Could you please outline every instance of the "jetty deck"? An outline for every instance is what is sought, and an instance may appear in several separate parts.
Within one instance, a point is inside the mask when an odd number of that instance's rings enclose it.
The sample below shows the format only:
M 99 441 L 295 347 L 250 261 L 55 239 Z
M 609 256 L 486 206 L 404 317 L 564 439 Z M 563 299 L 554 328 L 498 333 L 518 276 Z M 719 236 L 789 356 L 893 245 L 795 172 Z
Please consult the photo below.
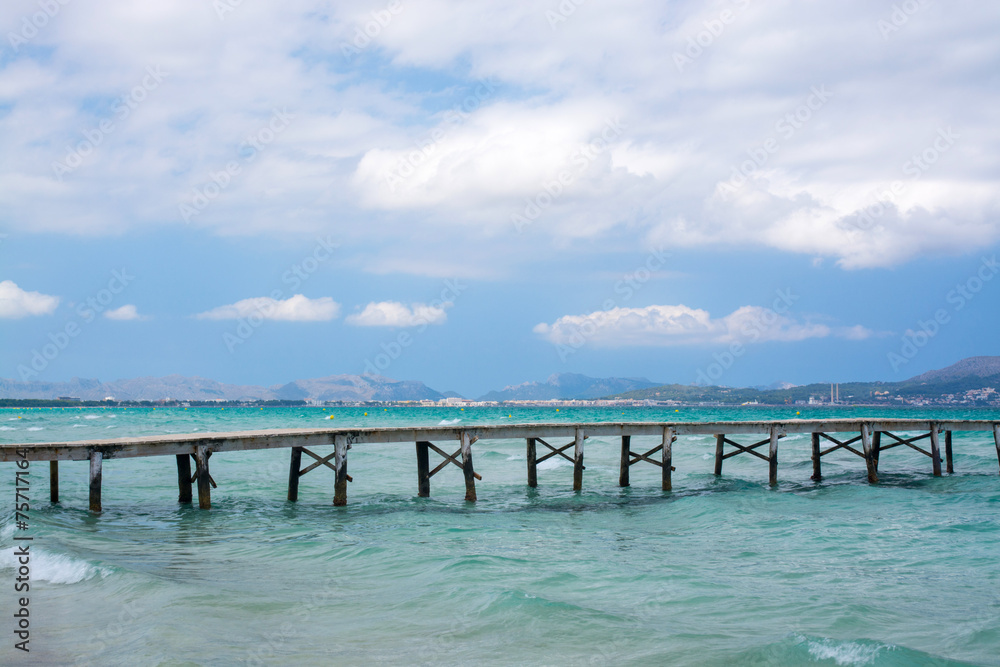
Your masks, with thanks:
M 724 461 L 738 455 L 752 456 L 767 462 L 770 484 L 777 484 L 779 439 L 791 434 L 811 434 L 812 480 L 822 479 L 821 457 L 842 449 L 864 459 L 868 482 L 877 485 L 881 452 L 903 445 L 931 458 L 931 474 L 938 476 L 954 472 L 952 432 L 992 432 L 1000 464 L 1000 421 L 972 420 L 937 421 L 897 419 L 838 419 L 773 421 L 547 423 L 465 426 L 290 429 L 152 436 L 66 442 L 0 444 L 0 460 L 26 468 L 29 461 L 50 461 L 50 501 L 59 502 L 59 461 L 89 461 L 90 511 L 102 511 L 102 468 L 104 460 L 159 456 L 175 456 L 180 503 L 193 503 L 193 485 L 197 487 L 199 507 L 211 508 L 211 489 L 218 487 L 209 470 L 212 453 L 290 448 L 288 501 L 297 501 L 300 476 L 325 466 L 335 473 L 333 505 L 347 505 L 348 451 L 356 445 L 415 443 L 418 496 L 430 496 L 430 478 L 453 464 L 463 471 L 467 501 L 477 500 L 476 481 L 482 479 L 473 466 L 473 445 L 480 440 L 524 439 L 527 448 L 527 485 L 537 487 L 537 465 L 557 455 L 573 463 L 573 489 L 582 491 L 585 441 L 592 436 L 620 438 L 620 486 L 629 486 L 629 468 L 642 462 L 660 467 L 664 492 L 672 490 L 672 451 L 680 436 L 715 436 L 714 473 L 721 476 Z M 633 450 L 632 438 L 653 437 L 653 448 Z M 319 454 L 312 449 L 333 445 L 333 453 Z M 442 459 L 431 468 L 431 451 Z M 303 454 L 313 461 L 302 467 Z

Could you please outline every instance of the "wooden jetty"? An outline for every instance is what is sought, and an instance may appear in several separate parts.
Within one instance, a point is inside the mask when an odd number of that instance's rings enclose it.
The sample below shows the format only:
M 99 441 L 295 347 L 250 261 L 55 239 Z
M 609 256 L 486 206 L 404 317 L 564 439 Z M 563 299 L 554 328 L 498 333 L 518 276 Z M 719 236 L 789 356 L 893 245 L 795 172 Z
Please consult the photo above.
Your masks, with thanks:
M 0 444 L 0 462 L 50 461 L 50 500 L 59 502 L 59 461 L 90 461 L 90 510 L 102 511 L 102 468 L 104 460 L 156 456 L 175 456 L 180 503 L 193 502 L 192 485 L 196 483 L 200 508 L 211 508 L 211 489 L 217 486 L 209 467 L 213 453 L 283 448 L 290 449 L 288 501 L 297 501 L 300 477 L 323 466 L 335 472 L 333 505 L 342 506 L 347 504 L 348 452 L 355 445 L 415 442 L 418 496 L 429 497 L 431 478 L 452 464 L 463 470 L 467 501 L 477 500 L 476 481 L 482 479 L 473 466 L 473 444 L 479 440 L 524 439 L 527 450 L 527 485 L 534 487 L 538 485 L 537 465 L 557 455 L 573 463 L 573 490 L 582 491 L 585 441 L 592 436 L 620 438 L 621 448 L 619 485 L 630 486 L 629 469 L 641 461 L 660 467 L 663 491 L 671 491 L 673 445 L 680 436 L 707 435 L 716 437 L 714 474 L 721 475 L 724 461 L 738 455 L 751 455 L 767 462 L 770 484 L 777 484 L 779 440 L 789 434 L 811 434 L 812 480 L 822 479 L 821 457 L 842 449 L 865 460 L 868 483 L 877 484 L 881 453 L 903 445 L 930 457 L 933 476 L 942 476 L 941 436 L 943 432 L 945 472 L 954 473 L 952 432 L 991 432 L 1000 463 L 1000 421 L 966 420 L 953 421 L 836 419 L 787 421 L 560 423 L 444 427 L 340 428 L 274 430 L 137 437 L 71 442 Z M 656 445 L 646 451 L 633 451 L 633 438 L 653 437 Z M 311 449 L 333 445 L 334 451 L 327 455 L 318 454 Z M 430 465 L 430 451 L 443 458 L 433 469 Z M 554 439 L 572 438 L 567 444 L 549 444 Z M 313 461 L 302 468 L 303 453 Z M 750 436 L 751 442 L 738 442 L 737 436 Z

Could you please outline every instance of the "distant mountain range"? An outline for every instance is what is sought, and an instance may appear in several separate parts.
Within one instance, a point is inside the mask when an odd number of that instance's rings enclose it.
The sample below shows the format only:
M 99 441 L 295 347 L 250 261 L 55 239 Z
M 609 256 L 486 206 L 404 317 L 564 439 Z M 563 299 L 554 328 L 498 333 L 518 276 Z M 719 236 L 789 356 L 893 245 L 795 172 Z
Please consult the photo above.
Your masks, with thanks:
M 279 400 L 361 401 L 439 400 L 445 396 L 416 381 L 399 381 L 380 376 L 368 375 L 336 375 L 320 378 L 300 380 L 267 388 L 261 386 L 227 384 L 203 378 L 173 375 L 161 378 L 149 377 L 104 382 L 94 379 L 74 378 L 67 382 L 22 382 L 0 378 L 0 398 L 31 399 L 52 399 L 62 396 L 91 400 L 101 400 L 110 396 L 118 400 L 147 400 L 152 401 L 166 399 L 208 401 Z
M 479 398 L 485 401 L 532 400 L 570 399 L 588 399 L 653 387 L 659 385 L 644 378 L 594 378 L 583 375 L 570 373 L 557 373 L 549 376 L 545 382 L 527 382 L 516 385 L 510 385 L 499 391 L 492 391 Z
M 381 401 L 432 400 L 459 396 L 453 392 L 439 392 L 418 381 L 402 381 L 375 375 L 340 375 L 298 380 L 270 387 L 227 384 L 204 378 L 173 375 L 165 377 L 146 377 L 103 382 L 96 379 L 74 378 L 67 382 L 24 382 L 0 378 L 0 399 L 49 399 L 72 397 L 84 400 L 102 400 L 110 396 L 118 400 L 153 401 L 167 399 L 198 401 L 304 400 L 309 401 Z M 656 383 L 644 378 L 597 378 L 571 373 L 552 374 L 543 382 L 527 382 L 487 393 L 478 399 L 488 401 L 616 398 L 732 403 L 757 401 L 772 404 L 808 401 L 810 397 L 829 397 L 830 385 L 825 383 L 800 386 L 783 383 L 757 388 L 712 387 Z M 895 397 L 912 398 L 958 395 L 988 387 L 1000 390 L 1000 357 L 981 356 L 964 359 L 946 368 L 928 372 L 900 382 L 857 382 L 840 384 L 841 402 L 889 401 Z
M 981 356 L 964 359 L 946 368 L 927 372 L 906 380 L 895 382 L 851 382 L 838 384 L 841 403 L 862 402 L 889 402 L 899 399 L 911 400 L 923 398 L 940 402 L 958 402 L 959 396 L 975 401 L 994 403 L 1000 399 L 1000 393 L 980 392 L 987 387 L 1000 391 L 1000 356 Z M 802 386 L 779 384 L 763 389 L 669 384 L 616 394 L 612 398 L 640 399 L 687 402 L 715 402 L 733 404 L 756 401 L 767 404 L 782 404 L 807 401 L 812 397 L 827 399 L 830 394 L 830 383 L 816 383 Z M 973 397 L 965 396 L 969 391 L 978 394 Z

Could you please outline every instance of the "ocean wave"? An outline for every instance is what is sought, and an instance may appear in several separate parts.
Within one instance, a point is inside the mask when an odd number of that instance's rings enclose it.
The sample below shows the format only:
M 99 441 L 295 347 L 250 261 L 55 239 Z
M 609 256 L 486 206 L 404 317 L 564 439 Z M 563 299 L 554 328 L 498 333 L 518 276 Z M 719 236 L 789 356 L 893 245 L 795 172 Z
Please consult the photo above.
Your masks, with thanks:
M 85 419 L 98 419 L 101 417 L 98 415 L 88 415 L 90 414 L 82 416 Z
M 84 427 L 87 425 L 81 424 L 73 424 L 71 428 Z
M 4 426 L 0 426 L 0 431 L 6 431 L 17 430 L 17 428 L 15 427 Z
M 818 660 L 832 660 L 838 665 L 856 667 L 872 664 L 883 650 L 891 650 L 892 647 L 881 644 L 838 641 L 824 638 L 819 640 L 812 639 L 807 642 L 808 653 Z
M 31 548 L 31 576 L 33 580 L 47 581 L 54 584 L 72 584 L 96 577 L 104 577 L 111 574 L 111 570 L 94 565 L 84 560 L 61 554 L 55 554 Z M 5 549 L 0 557 L 0 570 L 14 570 L 16 566 L 13 549 Z
M 441 420 L 438 424 L 440 426 L 454 425 L 462 421 L 459 417 L 451 420 L 445 419 Z
M 30 431 L 37 431 L 44 430 L 44 427 L 29 427 L 25 430 Z

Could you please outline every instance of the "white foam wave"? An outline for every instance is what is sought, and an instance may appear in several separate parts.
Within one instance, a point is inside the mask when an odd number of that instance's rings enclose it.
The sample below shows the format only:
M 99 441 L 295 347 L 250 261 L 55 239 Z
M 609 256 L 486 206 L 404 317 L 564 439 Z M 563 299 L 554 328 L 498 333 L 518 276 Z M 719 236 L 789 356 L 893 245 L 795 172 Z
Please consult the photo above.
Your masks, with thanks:
M 553 458 L 545 461 L 541 463 L 537 464 L 537 469 L 544 470 L 549 470 L 561 467 L 569 464 L 565 461 L 559 458 Z
M 451 420 L 445 419 L 441 420 L 438 425 L 446 426 L 447 425 L 453 425 L 458 423 L 462 421 L 459 417 Z
M 527 456 L 518 454 L 513 454 L 506 459 L 509 461 L 525 460 Z
M 25 430 L 30 431 L 37 431 L 44 430 L 44 427 L 29 427 Z
M 0 431 L 6 431 L 17 430 L 17 428 L 15 427 L 4 426 L 0 426 Z
M 73 584 L 99 576 L 103 577 L 110 574 L 111 570 L 94 565 L 84 560 L 61 554 L 53 554 L 45 551 L 32 548 L 30 552 L 31 556 L 31 576 L 33 580 L 41 580 L 56 584 Z M 15 569 L 14 549 L 4 549 L 0 558 L 0 570 Z
M 84 419 L 98 419 L 101 417 L 98 415 L 84 415 Z
M 83 424 L 73 424 L 71 428 L 84 427 L 86 426 Z
M 104 428 L 108 429 L 112 429 L 117 427 L 114 425 L 109 425 Z
M 878 645 L 868 645 L 851 642 L 838 642 L 828 639 L 824 639 L 820 641 L 808 641 L 808 649 L 810 654 L 819 660 L 834 660 L 837 665 L 859 667 L 873 663 L 882 649 L 889 647 Z

